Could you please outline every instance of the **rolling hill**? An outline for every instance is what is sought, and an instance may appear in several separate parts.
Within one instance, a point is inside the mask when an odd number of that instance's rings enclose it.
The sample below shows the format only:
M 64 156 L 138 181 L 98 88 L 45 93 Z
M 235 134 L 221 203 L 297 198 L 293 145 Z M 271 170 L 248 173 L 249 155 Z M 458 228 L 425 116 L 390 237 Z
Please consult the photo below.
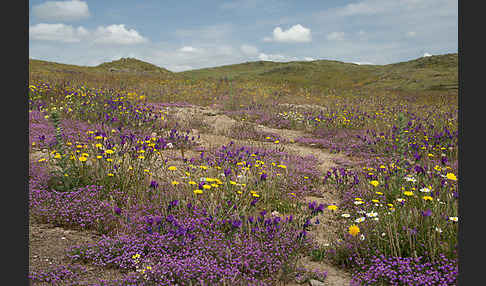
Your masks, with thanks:
M 223 78 L 249 80 L 260 80 L 274 82 L 285 82 L 295 86 L 330 88 L 342 90 L 355 89 L 374 89 L 413 91 L 435 90 L 450 91 L 458 91 L 458 53 L 419 58 L 409 61 L 385 65 L 361 65 L 336 61 L 327 60 L 284 62 L 278 62 L 260 61 L 180 72 L 184 76 L 196 79 L 215 79 Z
M 149 63 L 133 58 L 123 58 L 110 62 L 106 62 L 94 67 L 70 65 L 39 60 L 29 59 L 29 71 L 33 74 L 41 72 L 46 73 L 73 75 L 79 74 L 90 75 L 98 74 L 122 75 L 152 78 L 199 80 L 219 80 L 224 78 L 233 80 L 254 81 L 276 83 L 285 83 L 292 87 L 319 88 L 331 89 L 343 91 L 350 90 L 366 90 L 370 91 L 385 90 L 412 92 L 437 91 L 458 94 L 458 53 L 418 58 L 403 62 L 385 65 L 361 65 L 330 60 L 282 62 L 259 61 L 179 72 L 176 73 Z

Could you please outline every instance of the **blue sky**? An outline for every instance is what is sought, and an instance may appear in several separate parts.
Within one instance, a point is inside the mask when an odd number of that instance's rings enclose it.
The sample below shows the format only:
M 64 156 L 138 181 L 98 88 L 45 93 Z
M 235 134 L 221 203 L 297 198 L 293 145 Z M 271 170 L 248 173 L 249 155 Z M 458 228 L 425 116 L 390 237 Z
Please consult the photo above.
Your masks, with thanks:
M 77 65 L 92 66 L 124 57 L 134 57 L 177 72 L 187 70 L 261 60 L 279 61 L 314 60 L 326 59 L 363 64 L 387 64 L 409 60 L 424 56 L 458 52 L 458 2 L 448 0 L 328 0 L 324 1 L 250 0 L 220 1 L 207 0 L 193 1 L 155 1 L 91 0 L 47 1 L 29 1 L 29 58 Z

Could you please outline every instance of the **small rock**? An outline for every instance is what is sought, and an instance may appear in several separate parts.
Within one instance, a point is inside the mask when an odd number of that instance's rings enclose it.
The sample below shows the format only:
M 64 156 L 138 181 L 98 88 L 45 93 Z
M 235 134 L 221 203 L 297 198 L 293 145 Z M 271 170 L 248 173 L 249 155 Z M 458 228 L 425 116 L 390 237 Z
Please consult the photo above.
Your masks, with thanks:
M 312 286 L 325 286 L 324 282 L 319 281 L 314 279 L 310 279 L 309 281 L 309 285 Z

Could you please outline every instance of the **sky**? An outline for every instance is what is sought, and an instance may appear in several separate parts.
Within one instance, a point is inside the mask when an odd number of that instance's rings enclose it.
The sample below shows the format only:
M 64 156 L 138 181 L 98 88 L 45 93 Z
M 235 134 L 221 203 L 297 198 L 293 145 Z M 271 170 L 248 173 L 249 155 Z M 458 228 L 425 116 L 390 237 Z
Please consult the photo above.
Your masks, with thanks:
M 80 0 L 56 1 L 30 0 L 29 5 L 29 58 L 83 66 L 92 66 L 126 57 L 136 58 L 175 72 L 262 60 L 283 62 L 294 61 L 333 60 L 352 63 L 382 65 L 406 61 L 426 56 L 458 52 L 458 0 L 336 0 L 314 1 L 264 0 L 231 0 L 225 1 L 203 0 L 168 1 Z

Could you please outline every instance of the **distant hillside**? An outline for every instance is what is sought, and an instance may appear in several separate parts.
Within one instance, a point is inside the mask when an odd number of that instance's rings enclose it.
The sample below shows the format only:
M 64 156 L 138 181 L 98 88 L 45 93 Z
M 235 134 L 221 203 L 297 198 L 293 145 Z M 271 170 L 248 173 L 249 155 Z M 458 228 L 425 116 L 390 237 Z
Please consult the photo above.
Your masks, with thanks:
M 377 89 L 410 91 L 441 90 L 458 91 L 458 53 L 419 58 L 410 61 L 386 65 L 360 65 L 328 60 L 281 62 L 260 61 L 187 71 L 178 73 L 188 78 L 197 79 L 218 79 L 222 78 L 250 80 L 260 80 L 274 82 L 280 82 L 284 81 L 295 86 L 329 88 L 344 90 L 369 89 L 373 90 Z
M 238 80 L 278 83 L 285 83 L 289 86 L 294 87 L 319 88 L 339 90 L 364 91 L 389 90 L 411 92 L 435 91 L 457 93 L 458 89 L 458 53 L 418 58 L 404 62 L 385 65 L 360 65 L 329 60 L 282 62 L 258 61 L 174 73 L 164 68 L 133 58 L 123 58 L 110 62 L 106 62 L 94 67 L 79 66 L 29 59 L 29 70 L 31 75 L 40 74 L 57 75 L 62 74 L 76 77 L 79 75 L 95 77 L 101 75 L 128 76 L 140 81 L 145 77 L 161 79 L 218 80 L 224 78 Z
M 148 73 L 146 72 L 153 73 L 173 73 L 168 70 L 146 62 L 133 58 L 121 58 L 121 59 L 103 63 L 95 67 L 101 69 L 112 72 L 135 72 Z
M 143 61 L 132 58 L 123 58 L 110 62 L 106 62 L 94 67 L 86 66 L 81 66 L 65 64 L 33 59 L 29 59 L 29 71 L 35 73 L 37 72 L 46 73 L 82 74 L 80 73 L 91 74 L 96 74 L 105 73 L 116 74 L 139 75 L 164 75 L 169 77 L 175 74 L 171 72 L 171 71 Z

